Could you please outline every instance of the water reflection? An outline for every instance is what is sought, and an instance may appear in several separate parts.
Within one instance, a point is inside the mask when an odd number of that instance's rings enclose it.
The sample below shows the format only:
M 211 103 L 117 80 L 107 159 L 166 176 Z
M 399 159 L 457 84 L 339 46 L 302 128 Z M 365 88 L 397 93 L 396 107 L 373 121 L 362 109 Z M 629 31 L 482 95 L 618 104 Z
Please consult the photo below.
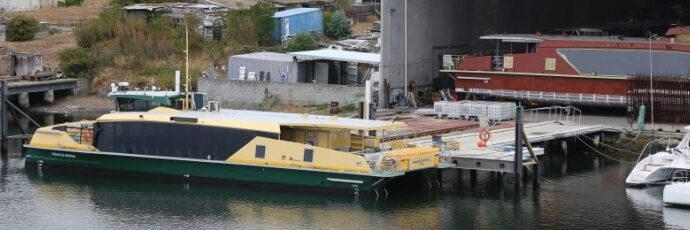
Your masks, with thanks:
M 690 209 L 687 207 L 671 206 L 663 204 L 662 197 L 664 186 L 652 186 L 654 187 L 632 188 L 626 188 L 626 195 L 642 218 L 659 217 L 663 217 L 663 221 L 665 228 L 674 229 L 690 229 L 690 221 L 687 220 L 690 218 Z

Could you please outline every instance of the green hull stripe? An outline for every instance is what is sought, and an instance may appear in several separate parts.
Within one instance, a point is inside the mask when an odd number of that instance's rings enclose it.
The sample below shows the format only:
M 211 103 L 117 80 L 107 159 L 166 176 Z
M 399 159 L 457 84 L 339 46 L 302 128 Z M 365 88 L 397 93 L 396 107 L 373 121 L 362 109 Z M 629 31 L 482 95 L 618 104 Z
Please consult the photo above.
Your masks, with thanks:
M 147 158 L 122 154 L 104 154 L 84 153 L 72 151 L 52 150 L 27 147 L 26 162 L 33 163 L 52 164 L 67 167 L 71 166 L 137 173 L 146 173 L 173 176 L 178 176 L 182 179 L 187 178 L 200 178 L 226 180 L 250 183 L 263 183 L 331 189 L 346 189 L 353 190 L 355 186 L 360 191 L 371 191 L 386 184 L 381 182 L 382 177 L 363 175 L 328 172 L 247 165 L 232 164 L 208 161 L 155 158 Z

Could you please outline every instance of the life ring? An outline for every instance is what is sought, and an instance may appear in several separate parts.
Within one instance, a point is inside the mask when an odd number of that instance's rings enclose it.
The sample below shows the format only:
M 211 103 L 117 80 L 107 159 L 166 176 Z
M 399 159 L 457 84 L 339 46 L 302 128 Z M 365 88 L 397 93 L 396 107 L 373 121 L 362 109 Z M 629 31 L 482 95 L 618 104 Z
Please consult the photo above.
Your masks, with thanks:
M 479 139 L 485 143 L 489 141 L 491 137 L 491 132 L 488 131 L 490 130 L 485 129 L 479 133 Z

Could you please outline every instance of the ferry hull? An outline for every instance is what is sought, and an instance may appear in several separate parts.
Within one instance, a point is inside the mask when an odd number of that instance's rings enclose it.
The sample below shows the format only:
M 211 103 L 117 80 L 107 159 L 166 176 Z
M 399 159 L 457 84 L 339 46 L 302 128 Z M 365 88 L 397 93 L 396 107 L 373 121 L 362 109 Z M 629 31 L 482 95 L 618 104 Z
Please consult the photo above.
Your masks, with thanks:
M 163 176 L 174 179 L 188 181 L 198 180 L 203 181 L 224 181 L 230 183 L 236 183 L 252 185 L 270 185 L 291 188 L 339 192 L 360 193 L 372 193 L 386 185 L 393 178 L 353 174 L 271 167 L 266 167 L 250 165 L 233 164 L 222 161 L 215 161 L 176 159 L 160 157 L 113 153 L 86 152 L 66 150 L 34 148 L 27 145 L 26 167 L 36 167 L 42 170 L 51 168 L 82 169 L 97 171 L 108 171 L 147 176 Z

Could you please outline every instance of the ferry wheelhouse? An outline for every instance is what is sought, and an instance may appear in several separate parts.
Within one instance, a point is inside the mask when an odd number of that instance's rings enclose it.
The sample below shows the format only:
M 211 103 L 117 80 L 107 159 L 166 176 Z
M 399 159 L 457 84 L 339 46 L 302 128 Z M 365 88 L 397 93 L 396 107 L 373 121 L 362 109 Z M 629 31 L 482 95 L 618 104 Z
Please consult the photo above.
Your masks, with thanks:
M 382 141 L 375 135 L 404 126 L 397 122 L 353 119 L 314 115 L 230 110 L 214 112 L 181 111 L 160 107 L 146 112 L 118 112 L 104 115 L 93 121 L 82 121 L 44 127 L 37 130 L 27 146 L 26 168 L 51 169 L 72 169 L 122 172 L 137 175 L 150 175 L 171 177 L 183 180 L 216 180 L 249 184 L 297 186 L 304 188 L 361 192 L 377 192 L 395 177 L 417 170 L 435 170 L 440 163 L 439 148 L 391 145 Z

